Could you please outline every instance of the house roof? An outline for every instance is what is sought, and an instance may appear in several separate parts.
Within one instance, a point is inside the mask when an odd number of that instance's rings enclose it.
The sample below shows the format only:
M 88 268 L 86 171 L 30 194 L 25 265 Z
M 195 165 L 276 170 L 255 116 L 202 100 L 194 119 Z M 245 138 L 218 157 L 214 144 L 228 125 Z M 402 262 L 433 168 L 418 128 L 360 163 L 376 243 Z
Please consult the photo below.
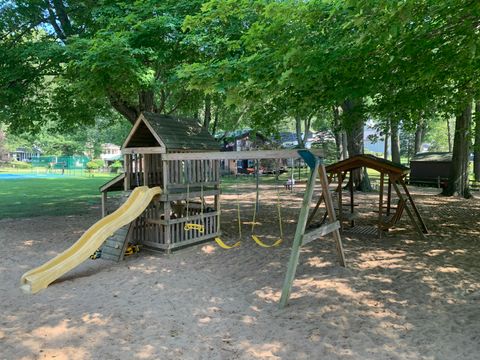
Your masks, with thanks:
M 406 166 L 395 163 L 391 161 L 376 157 L 376 156 L 364 154 L 365 155 L 357 155 L 336 163 L 330 165 L 326 167 L 326 171 L 330 173 L 334 173 L 352 170 L 358 168 L 365 167 L 373 169 L 383 173 L 395 174 L 400 175 L 407 175 L 410 169 Z
M 412 156 L 411 162 L 451 162 L 452 160 L 452 153 L 448 152 L 425 152 L 423 153 L 417 153 L 413 158 Z
M 167 151 L 184 150 L 219 150 L 219 144 L 212 135 L 195 120 L 153 113 L 145 112 L 140 115 L 125 142 L 122 148 L 137 147 L 164 147 Z

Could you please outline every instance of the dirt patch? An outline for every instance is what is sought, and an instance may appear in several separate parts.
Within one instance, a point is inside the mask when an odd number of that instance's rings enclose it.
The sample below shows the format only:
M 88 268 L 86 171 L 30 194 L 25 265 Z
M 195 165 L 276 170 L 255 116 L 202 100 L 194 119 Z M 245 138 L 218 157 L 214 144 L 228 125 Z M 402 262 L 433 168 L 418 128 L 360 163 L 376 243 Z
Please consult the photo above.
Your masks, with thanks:
M 22 294 L 17 286 L 23 272 L 46 261 L 73 243 L 98 217 L 98 211 L 79 216 L 51 217 L 0 221 L 0 244 L 3 256 L 0 265 L 0 299 L 3 309 L 0 315 L 1 359 L 313 359 L 477 359 L 480 353 L 480 263 L 477 256 L 480 243 L 480 202 L 475 199 L 467 200 L 439 197 L 434 190 L 413 188 L 413 194 L 431 233 L 425 240 L 419 240 L 404 215 L 398 227 L 382 239 L 343 237 L 348 268 L 337 266 L 334 242 L 330 237 L 313 242 L 303 248 L 289 307 L 279 311 L 277 307 L 303 191 L 298 188 L 292 193 L 280 190 L 285 240 L 280 247 L 268 249 L 260 248 L 250 239 L 249 224 L 253 215 L 254 193 L 241 193 L 242 245 L 228 251 L 211 242 L 184 249 L 167 256 L 142 252 L 118 264 L 102 260 L 87 261 L 36 296 Z M 274 241 L 279 235 L 276 205 L 277 194 L 274 187 L 265 187 L 262 192 L 257 234 L 266 242 Z M 231 243 L 238 239 L 236 206 L 237 194 L 222 195 L 224 241 Z M 375 194 L 358 194 L 358 210 L 364 217 L 357 221 L 367 223 L 375 216 L 370 207 L 376 200 Z

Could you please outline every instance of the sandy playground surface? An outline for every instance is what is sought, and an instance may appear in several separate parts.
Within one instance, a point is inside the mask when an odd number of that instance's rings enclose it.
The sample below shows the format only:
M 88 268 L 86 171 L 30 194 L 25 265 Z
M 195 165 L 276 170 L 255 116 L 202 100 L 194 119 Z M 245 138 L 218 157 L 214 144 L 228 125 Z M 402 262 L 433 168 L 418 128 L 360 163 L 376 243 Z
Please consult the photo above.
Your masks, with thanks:
M 281 310 L 277 307 L 302 193 L 283 194 L 286 240 L 278 249 L 263 249 L 250 240 L 245 226 L 243 246 L 230 250 L 224 250 L 209 242 L 166 255 L 141 252 L 118 264 L 105 260 L 87 261 L 36 296 L 22 294 L 17 285 L 23 272 L 46 261 L 73 243 L 98 217 L 99 208 L 93 208 L 89 214 L 78 216 L 37 218 L 0 221 L 0 244 L 2 256 L 0 264 L 0 359 L 432 359 L 480 359 L 480 201 L 438 197 L 435 190 L 414 189 L 413 193 L 432 235 L 425 240 L 418 240 L 404 217 L 399 228 L 383 239 L 343 237 L 348 268 L 337 266 L 333 240 L 329 238 L 316 241 L 303 248 L 289 307 Z M 223 196 L 225 241 L 234 240 L 235 196 Z M 274 201 L 269 201 L 259 215 L 269 219 L 258 232 L 277 234 Z M 250 217 L 253 194 L 241 198 L 245 218 Z M 375 195 L 359 195 L 360 209 L 376 199 Z M 266 195 L 275 198 L 273 191 Z

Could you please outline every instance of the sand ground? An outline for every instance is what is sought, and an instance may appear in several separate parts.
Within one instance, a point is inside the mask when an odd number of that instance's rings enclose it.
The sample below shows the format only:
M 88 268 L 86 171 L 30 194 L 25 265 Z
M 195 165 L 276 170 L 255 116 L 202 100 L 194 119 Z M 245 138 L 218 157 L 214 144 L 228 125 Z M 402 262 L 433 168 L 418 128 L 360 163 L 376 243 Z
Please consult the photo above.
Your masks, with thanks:
M 418 240 L 404 217 L 398 229 L 390 233 L 384 239 L 343 237 L 348 268 L 338 267 L 332 238 L 318 240 L 303 248 L 290 304 L 286 309 L 279 309 L 277 305 L 289 255 L 302 192 L 282 193 L 286 237 L 279 248 L 263 249 L 247 238 L 249 234 L 245 225 L 242 247 L 224 251 L 213 243 L 205 243 L 167 255 L 142 252 L 117 263 L 101 260 L 86 262 L 37 295 L 25 295 L 18 289 L 18 282 L 23 273 L 49 259 L 73 243 L 98 217 L 98 208 L 92 208 L 90 213 L 81 216 L 47 217 L 0 221 L 0 245 L 2 257 L 0 264 L 0 359 L 432 359 L 480 359 L 480 201 L 438 197 L 435 190 L 414 189 L 414 195 L 431 233 L 425 240 Z M 263 192 L 262 216 L 264 224 L 258 231 L 274 239 L 278 231 L 275 225 L 275 191 Z M 235 241 L 235 195 L 224 195 L 224 241 Z M 252 195 L 241 196 L 243 217 L 251 217 Z M 375 195 L 359 195 L 359 208 L 367 208 L 375 199 Z

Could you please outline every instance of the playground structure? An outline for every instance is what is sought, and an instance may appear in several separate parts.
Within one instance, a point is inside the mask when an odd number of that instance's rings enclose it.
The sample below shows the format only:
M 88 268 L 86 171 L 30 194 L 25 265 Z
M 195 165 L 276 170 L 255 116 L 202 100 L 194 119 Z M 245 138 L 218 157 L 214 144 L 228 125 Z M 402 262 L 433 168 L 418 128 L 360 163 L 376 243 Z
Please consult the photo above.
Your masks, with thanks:
M 411 223 L 416 230 L 420 238 L 424 238 L 424 234 L 428 234 L 428 230 L 418 209 L 407 187 L 405 179 L 410 170 L 408 167 L 383 159 L 370 155 L 357 155 L 326 167 L 329 183 L 337 178 L 337 185 L 334 193 L 337 204 L 336 208 L 341 229 L 346 233 L 375 236 L 382 237 L 384 233 L 396 225 L 405 211 Z M 349 180 L 347 184 L 349 191 L 349 202 L 344 204 L 343 197 L 343 185 L 348 173 L 351 180 L 353 171 L 365 168 L 369 168 L 380 172 L 380 182 L 377 226 L 357 226 L 356 221 L 357 215 L 354 208 L 359 204 L 355 204 L 353 182 Z M 311 225 L 315 215 L 324 199 L 321 195 L 318 201 L 308 220 L 307 225 Z M 397 204 L 392 206 L 392 189 L 394 190 Z M 387 185 L 386 204 L 384 200 L 385 180 L 387 181 Z M 349 227 L 345 227 L 344 222 L 349 221 Z M 347 207 L 348 211 L 344 211 Z
M 177 248 L 190 245 L 220 236 L 221 211 L 220 206 L 220 162 L 230 161 L 249 160 L 256 162 L 257 169 L 260 160 L 271 159 L 277 164 L 279 159 L 298 159 L 302 157 L 295 150 L 231 151 L 219 152 L 219 145 L 207 131 L 191 120 L 143 112 L 133 127 L 122 147 L 122 152 L 124 156 L 125 172 L 108 182 L 100 188 L 102 195 L 102 213 L 104 217 L 107 213 L 109 192 L 125 190 L 129 191 L 138 186 L 159 186 L 164 192 L 151 203 L 143 214 L 130 225 L 127 241 L 139 244 L 152 250 L 170 251 Z M 104 248 L 102 254 L 117 256 L 116 245 L 112 248 Z M 257 173 L 257 197 L 255 209 L 258 210 L 258 170 Z
M 126 172 L 111 180 L 101 187 L 102 197 L 102 219 L 95 224 L 71 247 L 45 264 L 24 274 L 21 279 L 23 291 L 34 293 L 46 287 L 53 281 L 86 260 L 101 246 L 101 257 L 112 260 L 122 260 L 127 243 L 140 244 L 151 249 L 169 251 L 173 249 L 197 243 L 221 236 L 220 185 L 219 166 L 221 160 L 253 160 L 270 159 L 291 159 L 302 158 L 311 170 L 298 221 L 288 269 L 282 293 L 281 306 L 285 306 L 289 297 L 299 259 L 301 246 L 333 232 L 340 264 L 345 267 L 345 262 L 339 229 L 341 224 L 336 220 L 325 169 L 319 157 L 320 151 L 271 150 L 240 152 L 225 152 L 213 151 L 217 145 L 214 139 L 202 128 L 190 121 L 162 115 L 145 113 L 140 116 L 123 145 L 122 152 L 125 157 Z M 328 224 L 309 232 L 306 231 L 307 218 L 317 178 L 321 181 L 323 197 L 327 206 Z M 107 192 L 116 190 L 132 191 L 126 202 L 110 215 L 106 215 Z M 252 237 L 260 246 L 269 247 L 280 244 L 282 236 L 280 206 L 278 202 L 280 237 L 273 245 L 265 246 L 254 233 L 255 214 L 252 227 Z M 207 202 L 205 197 L 211 197 L 214 201 Z M 259 196 L 257 176 L 257 203 Z

